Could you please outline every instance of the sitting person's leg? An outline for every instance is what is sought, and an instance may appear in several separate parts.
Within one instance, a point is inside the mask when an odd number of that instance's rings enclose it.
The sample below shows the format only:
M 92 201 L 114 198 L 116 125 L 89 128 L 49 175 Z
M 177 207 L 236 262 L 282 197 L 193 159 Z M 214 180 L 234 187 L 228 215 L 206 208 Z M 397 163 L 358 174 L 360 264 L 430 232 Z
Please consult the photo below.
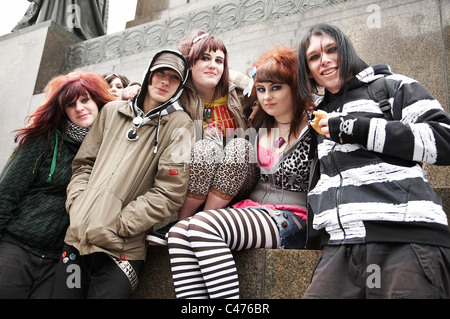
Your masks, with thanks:
M 239 283 L 236 266 L 231 251 L 256 248 L 279 248 L 281 244 L 278 228 L 274 220 L 261 210 L 255 209 L 231 209 L 227 209 L 203 211 L 196 214 L 190 219 L 183 221 L 172 227 L 169 233 L 169 252 L 171 267 L 177 298 L 198 298 L 202 297 L 219 298 L 239 298 Z
M 192 151 L 190 167 L 190 177 L 188 189 L 185 200 L 178 213 L 178 220 L 182 220 L 193 215 L 206 200 L 214 178 L 216 170 L 222 159 L 223 155 L 223 150 L 215 143 L 209 140 L 200 140 L 194 144 Z
M 235 138 L 226 145 L 222 162 L 217 168 L 212 185 L 205 203 L 204 210 L 225 208 L 239 193 L 243 198 L 247 198 L 250 193 L 256 184 L 258 176 L 257 164 L 253 162 L 255 158 L 254 149 L 250 142 L 242 138 Z

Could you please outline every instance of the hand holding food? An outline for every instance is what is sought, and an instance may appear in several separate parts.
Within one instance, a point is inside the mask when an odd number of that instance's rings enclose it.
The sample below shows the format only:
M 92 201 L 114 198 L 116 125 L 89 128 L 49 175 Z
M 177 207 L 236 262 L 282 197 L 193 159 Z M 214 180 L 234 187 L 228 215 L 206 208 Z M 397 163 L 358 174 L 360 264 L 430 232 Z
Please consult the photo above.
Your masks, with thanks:
M 315 117 L 310 123 L 313 128 L 320 134 L 325 135 L 325 133 L 323 133 L 321 128 L 319 125 L 319 121 L 324 118 L 326 118 L 330 115 L 328 113 L 322 110 L 318 110 L 313 112 L 313 115 L 315 115 Z

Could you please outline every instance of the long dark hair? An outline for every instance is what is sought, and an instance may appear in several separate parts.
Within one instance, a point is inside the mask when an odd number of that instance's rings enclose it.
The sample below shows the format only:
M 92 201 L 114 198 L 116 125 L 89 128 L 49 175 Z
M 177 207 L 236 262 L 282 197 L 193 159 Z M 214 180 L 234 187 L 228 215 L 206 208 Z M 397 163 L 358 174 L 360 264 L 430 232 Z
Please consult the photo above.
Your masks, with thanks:
M 357 74 L 369 66 L 358 56 L 350 39 L 338 28 L 332 25 L 326 24 L 317 24 L 308 30 L 300 43 L 298 53 L 299 66 L 298 70 L 299 74 L 299 91 L 302 97 L 310 97 L 314 94 L 318 93 L 320 85 L 312 78 L 308 77 L 310 72 L 306 58 L 306 52 L 309 46 L 311 37 L 315 35 L 321 36 L 323 37 L 327 35 L 331 37 L 336 41 L 339 59 L 340 59 L 339 64 L 340 76 L 344 81 Z

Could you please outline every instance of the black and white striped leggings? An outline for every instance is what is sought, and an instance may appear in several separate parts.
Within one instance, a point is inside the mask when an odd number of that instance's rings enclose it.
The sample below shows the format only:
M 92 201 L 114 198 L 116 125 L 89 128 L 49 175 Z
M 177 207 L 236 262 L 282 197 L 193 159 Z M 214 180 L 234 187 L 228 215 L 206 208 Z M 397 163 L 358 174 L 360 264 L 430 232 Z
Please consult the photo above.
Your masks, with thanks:
M 239 298 L 239 284 L 236 266 L 231 251 L 236 251 L 255 248 L 280 248 L 281 242 L 279 231 L 275 222 L 268 214 L 261 210 L 255 209 L 240 209 L 229 208 L 217 210 L 211 210 L 198 213 L 188 219 L 179 222 L 169 230 L 168 244 L 172 275 L 177 298 Z

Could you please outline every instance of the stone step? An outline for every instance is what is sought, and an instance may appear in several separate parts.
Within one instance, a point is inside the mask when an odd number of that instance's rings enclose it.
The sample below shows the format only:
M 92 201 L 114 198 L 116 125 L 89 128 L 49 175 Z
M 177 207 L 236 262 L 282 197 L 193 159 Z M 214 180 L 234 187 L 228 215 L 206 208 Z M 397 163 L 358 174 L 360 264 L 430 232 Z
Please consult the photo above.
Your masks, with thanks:
M 321 251 L 309 250 L 260 249 L 252 249 L 233 253 L 238 271 L 240 284 L 240 298 L 245 299 L 300 299 L 308 286 L 315 266 L 321 255 Z M 150 246 L 147 255 L 147 259 L 139 277 L 139 285 L 131 298 L 138 299 L 175 299 L 175 294 L 170 269 L 170 264 L 167 246 Z

